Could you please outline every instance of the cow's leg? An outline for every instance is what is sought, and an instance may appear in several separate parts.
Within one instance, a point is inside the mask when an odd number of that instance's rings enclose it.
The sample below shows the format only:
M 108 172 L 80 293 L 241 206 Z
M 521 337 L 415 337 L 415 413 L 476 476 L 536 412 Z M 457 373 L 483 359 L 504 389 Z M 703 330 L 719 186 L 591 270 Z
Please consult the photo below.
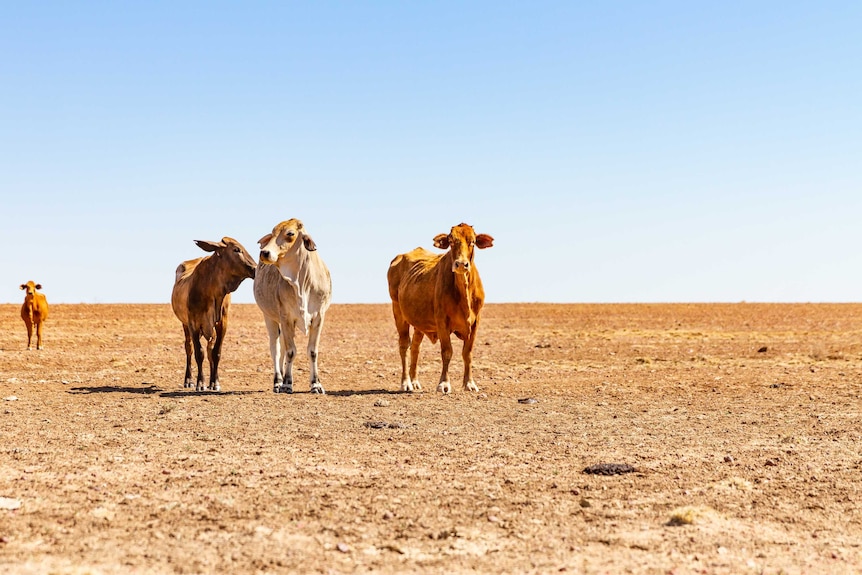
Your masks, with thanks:
M 402 369 L 401 376 L 401 389 L 405 392 L 412 392 L 414 389 L 410 377 L 408 376 L 407 351 L 410 347 L 410 324 L 404 320 L 398 303 L 394 301 L 392 303 L 393 314 L 399 338 L 399 351 Z
M 437 331 L 440 338 L 441 348 L 442 369 L 439 383 L 438 384 L 437 391 L 447 394 L 451 392 L 451 385 L 449 381 L 448 374 L 449 365 L 453 354 L 453 350 L 451 340 L 451 335 L 448 328 Z
M 186 357 L 186 366 L 184 380 L 184 388 L 191 388 L 194 384 L 191 372 L 191 359 L 193 351 L 190 329 L 185 325 L 183 326 L 184 334 L 184 345 Z
M 296 355 L 295 334 L 295 325 L 284 320 L 281 325 L 281 344 L 286 355 L 283 371 L 284 380 L 279 390 L 282 393 L 293 393 L 293 385 L 292 366 Z
M 410 352 L 409 379 L 412 385 L 411 391 L 415 390 L 419 392 L 422 388 L 417 376 L 418 360 L 421 342 L 423 341 L 424 333 L 414 329 L 414 331 L 410 347 Z
M 317 394 L 325 394 L 325 391 L 320 381 L 318 367 L 318 348 L 324 322 L 325 312 L 321 311 L 312 318 L 311 326 L 309 331 L 308 344 L 308 352 L 310 363 L 311 379 L 310 392 Z
M 271 357 L 273 365 L 273 392 L 279 393 L 283 378 L 283 362 L 281 358 L 282 354 L 282 349 L 280 337 L 280 330 L 278 321 L 269 318 L 265 318 L 265 323 L 269 339 Z
M 462 351 L 462 355 L 464 366 L 464 378 L 463 376 L 464 389 L 470 391 L 478 391 L 478 387 L 474 381 L 473 382 L 471 365 L 472 359 L 472 351 L 478 329 L 478 319 L 473 325 L 467 338 L 465 338 Z
M 37 350 L 43 350 L 42 337 L 42 332 L 43 322 L 41 316 L 36 318 L 36 326 L 37 346 Z
M 226 326 L 223 321 L 217 323 L 215 327 L 215 338 L 208 343 L 208 352 L 210 367 L 210 372 L 209 389 L 213 391 L 220 391 L 220 387 L 218 373 L 218 369 L 220 361 L 222 345 L 226 331 Z
M 220 391 L 219 375 L 218 372 L 220 361 L 223 342 L 228 328 L 229 308 L 228 301 L 225 301 L 222 307 L 220 319 L 214 326 L 215 330 L 214 341 L 209 341 L 210 374 L 209 389 L 213 391 Z
M 33 325 L 32 319 L 25 316 L 24 320 L 27 330 L 27 349 L 28 351 L 32 349 L 32 345 Z
M 191 337 L 194 349 L 194 353 L 198 372 L 197 371 L 196 385 L 195 387 L 196 391 L 205 391 L 205 383 L 203 371 L 204 352 L 202 348 L 200 340 L 201 334 L 198 330 L 192 330 Z

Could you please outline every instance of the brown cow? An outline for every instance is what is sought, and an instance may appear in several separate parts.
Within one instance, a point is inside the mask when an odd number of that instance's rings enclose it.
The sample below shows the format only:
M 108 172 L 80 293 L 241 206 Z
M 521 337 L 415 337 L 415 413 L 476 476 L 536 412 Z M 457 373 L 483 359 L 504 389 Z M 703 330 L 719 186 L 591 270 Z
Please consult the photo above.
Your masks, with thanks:
M 26 290 L 25 299 L 21 309 L 21 316 L 27 327 L 28 340 L 27 349 L 32 350 L 32 337 L 34 325 L 36 329 L 37 343 L 37 350 L 43 350 L 42 337 L 42 329 L 44 321 L 48 318 L 48 304 L 45 295 L 36 291 L 42 289 L 41 284 L 37 284 L 29 280 L 26 284 L 20 284 L 20 290 Z
M 402 391 L 420 390 L 421 386 L 417 379 L 417 363 L 420 345 L 425 335 L 435 344 L 439 336 L 441 344 L 442 370 L 437 390 L 444 393 L 452 391 L 447 374 L 452 355 L 451 332 L 464 341 L 462 355 L 464 363 L 463 383 L 466 390 L 478 391 L 471 372 L 472 353 L 484 299 L 484 291 L 478 271 L 473 263 L 475 246 L 481 249 L 492 247 L 494 238 L 485 234 L 476 234 L 471 226 L 463 223 L 452 228 L 449 234 L 439 234 L 434 239 L 434 246 L 449 250 L 443 254 L 435 254 L 420 247 L 393 258 L 388 271 L 388 282 L 394 317 L 399 336 L 399 347 L 402 369 L 401 381 Z M 411 352 L 408 377 L 406 358 L 408 346 Z M 414 327 L 412 342 L 410 336 L 410 326 Z
M 193 385 L 191 373 L 191 357 L 193 348 L 198 371 L 195 389 L 200 392 L 205 390 L 202 368 L 203 356 L 200 337 L 204 337 L 207 342 L 207 353 L 210 367 L 209 390 L 219 391 L 218 367 L 222 344 L 227 327 L 231 293 L 236 290 L 244 279 L 255 277 L 256 262 L 238 241 L 225 236 L 221 242 L 194 241 L 200 248 L 213 254 L 196 259 L 185 261 L 178 266 L 171 300 L 173 311 L 183 325 L 185 340 L 186 364 L 184 387 L 189 388 Z

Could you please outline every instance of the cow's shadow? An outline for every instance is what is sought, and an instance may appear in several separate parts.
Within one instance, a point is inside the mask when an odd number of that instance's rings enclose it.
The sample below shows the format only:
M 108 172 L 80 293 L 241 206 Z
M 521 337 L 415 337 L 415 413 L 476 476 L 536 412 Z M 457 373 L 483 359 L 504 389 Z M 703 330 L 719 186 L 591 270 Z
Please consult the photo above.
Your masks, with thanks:
M 90 394 L 127 393 L 143 395 L 157 394 L 161 397 L 170 398 L 223 396 L 239 396 L 271 393 L 271 390 L 216 391 L 205 391 L 185 390 L 167 391 L 153 384 L 144 383 L 140 386 L 128 386 L 114 385 L 86 387 L 82 386 L 71 388 L 67 393 L 74 394 Z M 328 391 L 322 396 L 344 397 L 382 395 L 396 395 L 405 394 L 401 390 L 379 389 L 349 390 Z M 296 391 L 291 395 L 314 395 L 309 391 Z
M 145 395 L 157 394 L 161 397 L 171 398 L 218 396 L 235 396 L 257 394 L 264 393 L 260 390 L 250 391 L 184 391 L 180 390 L 176 391 L 166 391 L 156 385 L 143 383 L 142 386 L 107 386 L 77 387 L 70 389 L 67 393 L 75 394 L 127 393 Z
M 248 391 L 169 391 L 159 393 L 160 397 L 173 398 L 198 397 L 227 396 L 239 396 L 265 393 L 261 390 Z
M 369 395 L 398 395 L 402 393 L 400 390 L 397 391 L 385 389 L 367 389 L 365 390 L 349 390 L 327 391 L 325 395 L 328 395 L 338 397 L 362 396 Z
M 104 386 L 82 387 L 75 387 L 70 389 L 67 393 L 74 394 L 85 394 L 108 393 L 127 393 L 148 395 L 152 394 L 161 393 L 162 389 L 152 384 L 144 384 L 146 387 L 134 386 Z

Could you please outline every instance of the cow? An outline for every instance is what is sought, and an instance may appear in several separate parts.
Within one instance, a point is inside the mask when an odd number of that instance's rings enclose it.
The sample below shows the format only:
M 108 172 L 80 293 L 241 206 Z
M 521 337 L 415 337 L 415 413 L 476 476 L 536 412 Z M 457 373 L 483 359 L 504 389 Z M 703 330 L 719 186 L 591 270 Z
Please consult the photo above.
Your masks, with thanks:
M 401 390 L 407 392 L 422 390 L 417 377 L 417 363 L 421 341 L 427 336 L 434 344 L 439 337 L 441 345 L 442 369 L 437 391 L 449 394 L 451 390 L 448 374 L 449 365 L 453 352 L 451 340 L 452 332 L 464 342 L 462 353 L 464 368 L 463 382 L 465 390 L 479 391 L 471 371 L 472 353 L 484 300 L 484 292 L 479 273 L 473 262 L 475 248 L 483 249 L 492 247 L 494 239 L 486 234 L 476 234 L 470 225 L 463 224 L 452 227 L 449 233 L 435 236 L 433 242 L 436 248 L 447 250 L 444 254 L 435 254 L 421 247 L 397 256 L 391 261 L 387 276 L 394 318 L 399 336 L 399 348 L 401 363 Z M 410 362 L 408 375 L 406 354 L 410 347 Z M 412 342 L 410 335 L 411 325 L 413 329 Z
M 27 346 L 28 351 L 32 350 L 32 338 L 34 325 L 36 330 L 37 344 L 37 350 L 43 350 L 42 335 L 43 324 L 48 317 L 48 305 L 47 300 L 44 294 L 36 291 L 42 289 L 41 284 L 37 284 L 32 281 L 20 285 L 20 289 L 26 291 L 24 302 L 21 308 L 21 316 L 27 328 L 28 339 Z
M 220 391 L 218 371 L 222 345 L 227 327 L 231 295 L 245 278 L 255 278 L 256 262 L 239 242 L 226 236 L 219 242 L 195 240 L 196 244 L 210 255 L 182 262 L 177 268 L 171 299 L 173 311 L 183 325 L 185 342 L 186 364 L 184 387 L 189 388 L 193 386 L 191 370 L 191 358 L 193 348 L 197 367 L 196 391 L 204 391 L 203 355 L 200 338 L 206 339 L 210 371 L 208 390 Z
M 254 296 L 258 306 L 263 313 L 270 344 L 270 352 L 273 364 L 273 392 L 278 393 L 293 393 L 292 365 L 296 354 L 295 329 L 299 329 L 307 338 L 307 348 L 311 369 L 311 393 L 326 394 L 318 373 L 318 348 L 326 312 L 331 302 L 331 279 L 329 271 L 319 254 L 315 243 L 299 219 L 289 219 L 276 225 L 271 232 L 259 240 L 260 250 L 259 262 L 254 283 Z

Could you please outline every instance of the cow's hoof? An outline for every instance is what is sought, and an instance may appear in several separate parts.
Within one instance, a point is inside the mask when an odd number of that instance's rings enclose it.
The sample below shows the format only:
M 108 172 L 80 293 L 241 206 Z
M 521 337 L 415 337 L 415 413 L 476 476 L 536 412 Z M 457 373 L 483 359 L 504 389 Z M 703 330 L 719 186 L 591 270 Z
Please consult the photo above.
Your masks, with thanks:
M 209 389 L 212 391 L 217 392 L 221 391 L 220 390 L 220 385 L 218 384 L 214 384 L 216 385 L 211 385 Z
M 469 391 L 478 392 L 479 390 L 478 386 L 472 381 L 471 381 L 465 384 L 465 390 Z
M 293 389 L 292 384 L 282 384 L 282 385 L 276 388 L 275 392 L 278 393 L 284 393 L 291 394 L 293 393 Z
M 312 385 L 310 390 L 312 394 L 321 394 L 321 395 L 325 394 L 325 391 L 321 384 L 314 384 L 316 385 Z
M 407 380 L 403 381 L 401 386 L 402 392 L 412 393 L 414 390 L 414 385 L 411 381 Z
M 447 394 L 451 393 L 451 384 L 447 381 L 445 382 L 441 382 L 438 384 L 437 391 L 442 393 Z

